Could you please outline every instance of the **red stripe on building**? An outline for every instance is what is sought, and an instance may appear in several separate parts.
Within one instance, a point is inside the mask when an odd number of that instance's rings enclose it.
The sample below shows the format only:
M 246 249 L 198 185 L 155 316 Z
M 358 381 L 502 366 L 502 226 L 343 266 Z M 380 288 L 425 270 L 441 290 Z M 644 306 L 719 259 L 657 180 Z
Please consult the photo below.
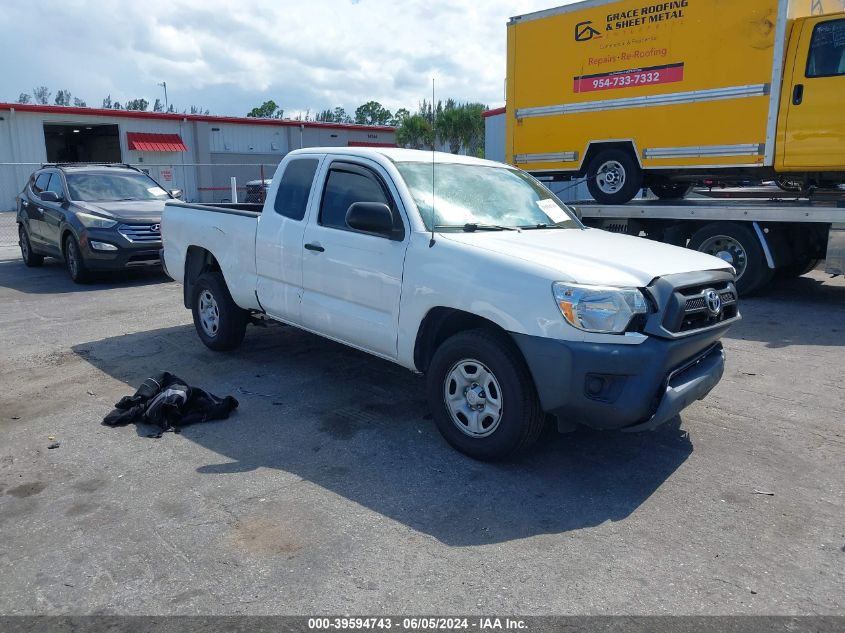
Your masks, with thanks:
M 187 147 L 178 134 L 147 133 L 127 132 L 127 144 L 129 150 L 140 151 L 167 152 L 187 152 Z
M 502 107 L 493 109 L 482 112 L 482 117 L 487 118 L 494 116 L 500 115 L 506 113 L 506 107 Z

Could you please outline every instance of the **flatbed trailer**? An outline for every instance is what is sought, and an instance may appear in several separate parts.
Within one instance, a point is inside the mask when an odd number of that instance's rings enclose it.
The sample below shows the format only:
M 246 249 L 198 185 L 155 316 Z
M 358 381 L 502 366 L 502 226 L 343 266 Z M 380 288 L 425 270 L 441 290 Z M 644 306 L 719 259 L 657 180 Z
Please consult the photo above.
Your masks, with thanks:
M 690 198 L 676 201 L 636 200 L 623 205 L 608 205 L 591 201 L 572 203 L 587 225 L 606 230 L 640 236 L 709 253 L 730 262 L 737 271 L 739 293 L 747 295 L 763 289 L 776 277 L 799 276 L 816 267 L 820 260 L 825 260 L 825 272 L 836 275 L 845 274 L 845 200 L 737 199 Z

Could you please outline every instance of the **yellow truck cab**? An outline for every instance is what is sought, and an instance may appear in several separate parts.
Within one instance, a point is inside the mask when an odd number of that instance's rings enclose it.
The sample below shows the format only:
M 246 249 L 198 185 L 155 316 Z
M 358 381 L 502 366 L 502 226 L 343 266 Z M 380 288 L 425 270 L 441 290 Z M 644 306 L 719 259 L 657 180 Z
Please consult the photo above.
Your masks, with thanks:
M 845 183 L 845 0 L 673 0 L 588 0 L 513 18 L 508 24 L 507 67 L 506 160 L 536 175 L 586 178 L 591 195 L 602 204 L 627 203 L 645 186 L 661 199 L 684 198 L 691 184 L 709 177 L 723 182 L 771 179 L 803 189 Z

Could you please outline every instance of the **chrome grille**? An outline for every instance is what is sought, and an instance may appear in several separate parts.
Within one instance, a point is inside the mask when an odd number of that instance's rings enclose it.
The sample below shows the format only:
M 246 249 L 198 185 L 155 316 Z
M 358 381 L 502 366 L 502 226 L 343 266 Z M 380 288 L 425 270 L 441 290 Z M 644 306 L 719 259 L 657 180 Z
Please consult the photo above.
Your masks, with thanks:
M 118 227 L 118 232 L 122 235 L 129 241 L 135 243 L 157 243 L 161 241 L 160 224 L 123 224 Z

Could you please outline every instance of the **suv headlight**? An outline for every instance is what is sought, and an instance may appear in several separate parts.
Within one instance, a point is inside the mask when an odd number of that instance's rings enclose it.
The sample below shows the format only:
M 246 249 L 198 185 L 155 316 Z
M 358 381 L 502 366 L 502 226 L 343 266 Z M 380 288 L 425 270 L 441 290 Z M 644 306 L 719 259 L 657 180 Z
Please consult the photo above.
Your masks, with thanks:
M 558 282 L 553 284 L 553 294 L 563 316 L 569 324 L 581 330 L 598 333 L 608 333 L 619 334 L 624 333 L 635 316 L 648 313 L 648 305 L 641 291 L 635 288 L 622 288 L 580 285 Z
M 117 221 L 107 218 L 81 212 L 77 212 L 76 216 L 83 225 L 88 228 L 110 228 L 116 225 Z

